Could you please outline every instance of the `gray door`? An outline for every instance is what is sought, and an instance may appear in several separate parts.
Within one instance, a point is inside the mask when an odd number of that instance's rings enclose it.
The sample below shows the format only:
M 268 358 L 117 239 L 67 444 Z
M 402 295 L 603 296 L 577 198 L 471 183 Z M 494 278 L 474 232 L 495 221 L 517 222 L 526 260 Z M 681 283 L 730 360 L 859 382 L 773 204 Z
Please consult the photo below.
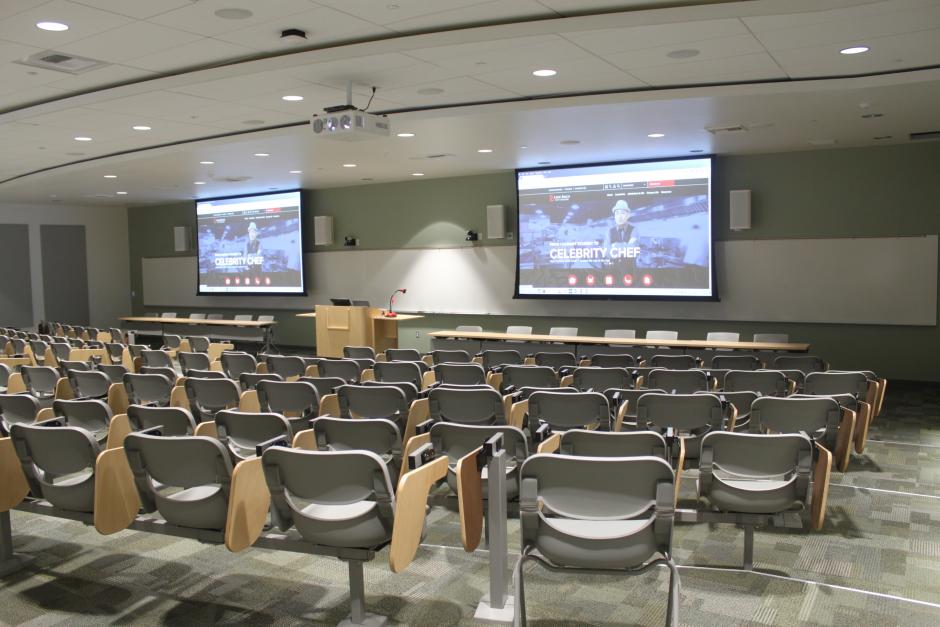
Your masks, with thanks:
M 42 257 L 43 290 L 45 306 L 45 319 L 70 324 L 89 325 L 89 303 L 85 229 L 84 225 L 41 225 L 40 230 Z
M 28 225 L 20 224 L 0 224 L 0 267 L 5 268 L 0 274 L 0 325 L 7 325 L 15 327 L 28 327 L 34 324 L 33 318 Z

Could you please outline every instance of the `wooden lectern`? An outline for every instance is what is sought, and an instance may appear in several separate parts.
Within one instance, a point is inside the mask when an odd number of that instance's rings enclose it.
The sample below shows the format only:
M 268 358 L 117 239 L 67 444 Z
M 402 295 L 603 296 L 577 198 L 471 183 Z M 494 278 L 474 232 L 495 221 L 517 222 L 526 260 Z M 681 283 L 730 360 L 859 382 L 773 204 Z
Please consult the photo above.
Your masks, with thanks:
M 373 307 L 316 305 L 316 343 L 318 356 L 327 357 L 343 357 L 343 348 L 348 345 L 363 346 L 371 346 L 378 354 L 389 348 L 398 348 L 398 321 L 423 317 L 404 314 L 394 318 L 386 318 L 380 309 Z

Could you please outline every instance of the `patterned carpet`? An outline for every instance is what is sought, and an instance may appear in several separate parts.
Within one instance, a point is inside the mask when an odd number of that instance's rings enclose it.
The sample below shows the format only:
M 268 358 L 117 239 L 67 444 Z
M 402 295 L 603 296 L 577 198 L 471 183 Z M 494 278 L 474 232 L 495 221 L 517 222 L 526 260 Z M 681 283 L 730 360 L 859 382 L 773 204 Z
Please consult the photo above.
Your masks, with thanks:
M 937 625 L 940 621 L 940 386 L 891 384 L 884 413 L 873 425 L 865 455 L 856 457 L 847 474 L 834 473 L 826 529 L 819 533 L 759 528 L 755 537 L 755 573 L 725 569 L 742 563 L 743 531 L 731 525 L 683 524 L 676 527 L 674 549 L 682 580 L 680 618 L 682 625 Z M 2 579 L 0 622 L 11 625 L 254 625 L 335 624 L 348 613 L 346 564 L 326 558 L 254 548 L 235 555 L 218 546 L 133 531 L 106 537 L 79 523 L 13 511 L 13 531 L 16 550 L 35 559 L 27 569 Z M 402 574 L 391 574 L 384 551 L 365 569 L 367 610 L 406 625 L 471 625 L 477 602 L 488 589 L 487 552 L 466 553 L 461 549 L 456 515 L 446 507 L 435 507 L 430 514 L 428 536 L 414 563 Z M 528 615 L 532 625 L 663 625 L 667 580 L 665 568 L 635 577 L 554 573 L 530 563 L 526 575 Z M 518 553 L 518 521 L 510 520 L 509 551 Z M 682 491 L 687 496 L 692 488 L 689 480 Z

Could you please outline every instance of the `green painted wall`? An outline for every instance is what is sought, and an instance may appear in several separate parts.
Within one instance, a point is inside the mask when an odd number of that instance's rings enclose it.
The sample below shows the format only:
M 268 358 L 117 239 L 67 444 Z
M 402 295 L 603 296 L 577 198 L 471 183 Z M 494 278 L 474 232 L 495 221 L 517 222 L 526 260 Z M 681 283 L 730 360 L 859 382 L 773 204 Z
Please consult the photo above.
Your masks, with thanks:
M 725 157 L 715 159 L 716 238 L 720 240 L 924 235 L 940 233 L 940 178 L 936 174 L 940 158 L 940 143 Z M 315 190 L 307 194 L 308 215 L 333 215 L 337 243 L 330 248 L 340 248 L 344 234 L 361 238 L 362 248 L 385 249 L 455 245 L 468 229 L 483 230 L 485 205 L 502 203 L 513 210 L 508 223 L 515 224 L 515 190 L 512 172 L 498 174 Z M 701 338 L 709 330 L 739 330 L 745 337 L 756 331 L 787 331 L 794 340 L 807 341 L 836 368 L 871 368 L 889 378 L 940 381 L 940 330 L 936 327 L 780 323 L 626 319 L 570 318 L 491 316 L 430 315 L 422 320 L 400 324 L 400 345 L 428 349 L 427 332 L 463 324 L 481 324 L 488 330 L 503 330 L 507 324 L 533 324 L 538 331 L 557 325 L 578 326 L 582 334 L 597 334 L 610 327 L 635 328 L 639 333 L 652 328 L 678 329 L 681 337 Z M 144 312 L 141 296 L 141 257 L 173 256 L 172 226 L 194 223 L 192 203 L 129 209 L 129 230 L 134 314 Z M 753 229 L 743 232 L 730 232 L 727 223 L 728 190 L 753 189 Z M 282 345 L 311 345 L 314 336 L 310 321 L 301 321 L 288 311 L 275 311 L 278 317 L 277 342 Z M 308 221 L 306 237 L 308 248 L 312 246 L 312 221 Z M 845 298 L 865 298 L 865 294 L 846 294 Z M 237 310 L 212 309 L 230 315 Z

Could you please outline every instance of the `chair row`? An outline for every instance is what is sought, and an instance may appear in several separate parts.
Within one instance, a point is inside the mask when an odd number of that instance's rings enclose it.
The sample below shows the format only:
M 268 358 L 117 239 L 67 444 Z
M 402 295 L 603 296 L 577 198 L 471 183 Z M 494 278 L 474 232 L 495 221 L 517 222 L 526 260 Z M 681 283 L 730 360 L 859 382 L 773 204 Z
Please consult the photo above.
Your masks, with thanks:
M 789 343 L 789 335 L 785 333 L 754 333 L 750 341 L 765 343 Z M 741 341 L 741 334 L 736 332 L 724 332 L 712 331 L 706 333 L 706 341 L 725 342 L 736 342 Z M 679 340 L 679 331 L 665 330 L 647 330 L 645 334 L 645 339 L 654 340 Z M 603 336 L 607 338 L 630 339 L 637 339 L 636 330 L 632 329 L 605 329 Z M 547 335 L 552 335 L 574 337 L 578 335 L 579 327 L 551 327 Z M 510 334 L 531 335 L 534 327 L 525 325 L 511 325 L 506 328 L 505 333 Z M 482 332 L 484 327 L 475 325 L 462 325 L 455 327 L 458 332 Z

